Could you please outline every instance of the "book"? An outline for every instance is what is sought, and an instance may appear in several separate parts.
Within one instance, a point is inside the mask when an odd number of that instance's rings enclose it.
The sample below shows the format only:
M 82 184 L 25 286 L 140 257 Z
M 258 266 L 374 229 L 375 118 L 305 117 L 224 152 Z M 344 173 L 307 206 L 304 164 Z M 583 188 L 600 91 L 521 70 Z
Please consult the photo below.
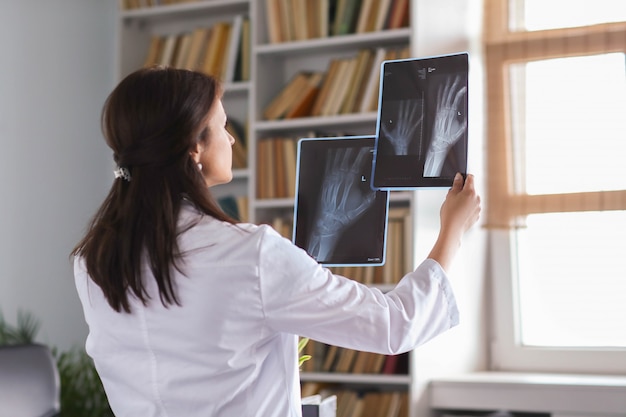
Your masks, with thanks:
M 301 388 L 301 398 L 305 398 L 314 395 L 318 394 L 321 391 L 323 384 L 319 382 L 315 382 L 309 381 L 310 382 L 306 382 L 302 383 Z
M 340 27 L 343 17 L 345 13 L 346 7 L 349 0 L 336 0 L 334 11 L 331 18 L 330 22 L 332 22 L 331 31 L 332 35 L 335 36 L 339 34 Z
M 319 2 L 309 1 L 305 1 L 305 12 L 306 30 L 308 38 L 307 39 L 317 38 L 321 37 L 320 28 L 320 20 L 322 17 L 320 12 L 321 8 Z
M 274 158 L 274 162 L 271 168 L 274 172 L 275 185 L 274 186 L 275 193 L 270 197 L 277 198 L 283 198 L 287 197 L 286 176 L 284 160 L 284 149 L 283 142 L 288 141 L 282 138 L 276 138 L 271 140 L 272 146 L 272 150 Z
M 352 417 L 352 413 L 357 405 L 358 399 L 358 394 L 356 391 L 348 390 L 342 390 L 338 395 L 337 413 L 337 417 Z
M 222 77 L 222 70 L 226 48 L 231 27 L 230 22 L 218 22 L 212 27 L 205 46 L 206 54 L 201 68 L 204 73 L 220 78 Z
M 265 108 L 263 115 L 266 120 L 276 120 L 284 117 L 294 103 L 299 99 L 301 91 L 307 88 L 309 84 L 309 78 L 312 73 L 306 72 L 299 72 L 294 75 L 283 89 L 279 93 Z
M 378 67 L 376 71 L 377 76 L 374 82 L 375 87 L 373 89 L 373 94 L 369 98 L 365 96 L 365 100 L 370 100 L 364 104 L 369 110 L 364 111 L 375 111 L 377 108 L 379 100 L 380 78 L 380 65 L 382 61 L 406 58 L 410 56 L 410 47 L 404 47 L 406 48 L 384 50 L 384 55 L 381 60 L 377 65 Z
M 280 6 L 279 2 L 282 0 L 266 0 L 265 3 L 266 20 L 266 24 L 268 29 L 268 41 L 271 43 L 278 43 L 283 42 L 283 34 L 281 28 L 281 18 Z
M 243 22 L 243 15 L 236 15 L 233 19 L 229 33 L 228 41 L 225 60 L 225 65 L 223 73 L 223 80 L 226 82 L 235 82 L 237 62 L 240 56 L 241 46 L 241 41 Z
M 338 355 L 339 347 L 333 345 L 329 345 L 324 357 L 324 361 L 322 367 L 322 372 L 330 372 L 334 370 L 335 365 Z
M 389 401 L 388 406 L 385 413 L 382 414 L 383 416 L 388 417 L 398 417 L 401 405 L 402 400 L 403 398 L 402 393 L 398 392 L 390 392 L 390 393 L 385 394 L 389 396 Z
M 340 67 L 335 80 L 332 85 L 331 94 L 326 104 L 322 110 L 322 115 L 335 115 L 339 114 L 340 109 L 345 99 L 353 72 L 356 64 L 356 57 L 351 58 L 345 58 L 340 61 Z
M 279 23 L 282 29 L 282 39 L 287 42 L 296 40 L 295 30 L 296 32 L 294 21 L 293 0 L 279 0 L 280 19 Z
M 404 227 L 402 218 L 393 218 L 391 211 L 390 212 L 388 222 L 387 255 L 387 261 L 383 268 L 383 283 L 388 284 L 396 284 L 406 271 L 405 268 L 404 254 L 406 249 L 404 247 Z
M 379 92 L 380 67 L 385 58 L 386 53 L 386 49 L 382 47 L 378 47 L 375 51 L 374 58 L 372 64 L 372 69 L 365 84 L 365 89 L 360 103 L 359 104 L 359 112 L 368 112 L 373 111 L 377 108 Z M 376 106 L 372 107 L 372 102 L 376 102 Z
M 352 370 L 353 373 L 360 374 L 365 373 L 367 364 L 370 362 L 372 356 L 377 354 L 371 352 L 360 351 L 355 358 Z
M 341 106 L 340 113 L 351 113 L 356 111 L 356 104 L 359 100 L 360 96 L 364 90 L 364 86 L 366 78 L 372 69 L 371 66 L 373 58 L 373 51 L 370 49 L 362 49 L 357 53 L 356 64 L 350 79 L 350 84 L 344 101 Z
M 175 34 L 174 37 L 174 43 L 171 55 L 168 65 L 172 67 L 175 67 L 180 49 L 181 45 L 181 41 L 184 34 Z
M 375 11 L 376 0 L 362 0 L 361 8 L 360 9 L 355 28 L 355 33 L 363 33 L 371 31 L 371 27 L 374 26 L 369 24 L 372 20 L 372 16 L 374 9 Z
M 226 69 L 228 65 L 228 58 L 229 48 L 233 34 L 233 26 L 232 21 L 224 25 L 222 30 L 221 37 L 218 44 L 218 52 L 216 56 L 216 60 L 214 63 L 214 73 L 218 79 L 224 82 L 229 81 L 225 78 L 226 74 Z
M 357 355 L 357 351 L 350 349 L 342 349 L 339 356 L 337 363 L 334 370 L 336 372 L 343 373 L 347 373 L 351 372 L 354 360 Z
M 347 417 L 361 417 L 362 414 L 364 409 L 365 404 L 364 403 L 364 397 L 360 395 L 357 395 L 351 407 L 351 409 Z
M 385 25 L 387 21 L 387 18 L 389 14 L 390 7 L 392 3 L 392 0 L 379 0 L 378 9 L 376 17 L 375 25 L 373 31 L 380 31 L 385 29 Z
M 200 64 L 204 59 L 205 51 L 204 47 L 207 39 L 210 33 L 210 28 L 201 27 L 193 30 L 191 34 L 191 38 L 185 64 L 181 67 L 191 70 L 197 70 L 200 68 Z
M 372 32 L 377 30 L 376 26 L 381 2 L 386 1 L 384 0 L 374 0 L 374 4 L 372 5 L 372 9 L 368 18 L 367 25 L 366 23 L 367 30 L 365 31 L 369 32 Z
M 268 193 L 267 180 L 266 174 L 268 169 L 268 148 L 269 140 L 259 140 L 256 145 L 256 151 L 257 161 L 256 168 L 257 172 L 256 179 L 256 195 L 258 199 L 267 198 Z
M 295 139 L 288 137 L 273 137 L 271 138 L 265 138 L 258 143 L 257 148 L 257 194 L 258 198 L 291 198 L 295 196 L 296 156 L 296 150 L 297 144 Z
M 381 372 L 384 374 L 394 374 L 397 368 L 399 355 L 387 355 L 384 362 Z
M 284 118 L 287 119 L 308 116 L 310 115 L 314 103 L 319 93 L 321 84 L 324 77 L 324 72 L 314 72 L 308 78 L 308 82 L 304 89 L 299 92 L 300 96 L 291 105 L 289 110 L 285 113 Z
M 192 33 L 182 33 L 179 37 L 175 55 L 175 59 L 173 65 L 177 68 L 184 68 L 186 64 L 192 39 Z
M 159 35 L 152 35 L 146 57 L 144 61 L 144 67 L 149 67 L 156 64 L 160 62 L 164 42 L 164 38 Z
M 379 417 L 382 415 L 381 404 L 381 393 L 375 392 L 367 392 L 363 397 L 363 401 L 364 405 L 363 410 L 360 417 Z
M 170 34 L 163 37 L 163 45 L 161 54 L 159 58 L 158 64 L 168 66 L 171 64 L 178 35 L 176 34 Z
M 361 0 L 340 0 L 340 2 L 344 2 L 343 7 L 339 16 L 337 16 L 337 21 L 335 27 L 335 35 L 343 35 L 355 32 L 355 27 L 358 17 L 358 13 L 360 9 L 361 5 Z
M 408 26 L 409 20 L 409 0 L 393 0 L 386 25 L 386 29 L 395 29 Z
M 318 33 L 319 37 L 328 37 L 330 29 L 330 3 L 336 0 L 320 0 L 317 2 L 318 6 L 318 14 L 319 18 L 318 23 Z
M 218 23 L 211 27 L 207 35 L 205 42 L 203 46 L 203 52 L 204 56 L 202 60 L 198 63 L 198 69 L 203 72 L 210 75 L 216 75 L 213 71 L 213 64 L 216 60 L 218 49 L 217 45 L 221 34 L 217 33 L 221 31 L 220 27 L 221 23 Z
M 329 63 L 318 94 L 313 104 L 310 114 L 313 116 L 318 116 L 322 115 L 322 109 L 327 101 L 328 97 L 331 93 L 331 88 L 340 65 L 340 59 L 336 58 L 337 59 L 331 59 Z
M 401 207 L 396 207 L 389 210 L 389 222 L 394 226 L 392 235 L 390 241 L 394 247 L 392 250 L 396 251 L 395 258 L 397 262 L 396 281 L 411 270 L 412 246 L 412 238 L 413 234 L 411 220 L 411 214 L 409 208 Z
M 243 21 L 242 26 L 241 42 L 240 55 L 240 67 L 239 71 L 238 80 L 242 81 L 246 81 L 250 80 L 250 60 L 251 56 L 250 45 L 250 19 L 246 17 Z
M 292 14 L 291 18 L 293 21 L 294 34 L 293 32 L 293 40 L 305 40 L 310 38 L 311 36 L 309 33 L 309 25 L 307 17 L 307 3 L 313 3 L 307 0 L 292 0 Z
M 297 157 L 297 144 L 296 140 L 290 139 L 282 141 L 284 148 L 283 154 L 285 167 L 286 177 L 286 185 L 285 183 L 287 197 L 295 197 L 296 183 Z
M 333 108 L 341 92 L 342 88 L 340 81 L 348 68 L 348 58 L 341 58 L 343 59 L 338 59 L 333 63 L 334 71 L 328 70 L 328 92 L 321 107 L 319 112 L 321 116 L 327 116 L 333 114 Z
M 385 360 L 386 356 L 381 354 L 375 354 L 370 356 L 368 361 L 365 367 L 364 373 L 375 374 L 379 374 L 382 370 Z
M 274 198 L 276 194 L 275 182 L 275 159 L 273 139 L 266 139 L 264 144 L 265 146 L 266 168 L 265 170 L 259 173 L 260 174 L 258 178 L 262 181 L 266 181 L 266 193 L 265 198 Z

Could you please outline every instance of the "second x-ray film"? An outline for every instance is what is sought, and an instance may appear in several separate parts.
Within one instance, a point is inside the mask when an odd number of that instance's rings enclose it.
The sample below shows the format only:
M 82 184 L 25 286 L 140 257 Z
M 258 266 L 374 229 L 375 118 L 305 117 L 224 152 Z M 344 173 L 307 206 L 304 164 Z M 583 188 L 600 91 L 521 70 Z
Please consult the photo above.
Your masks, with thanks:
M 294 213 L 294 226 L 293 241 L 321 264 L 328 266 L 380 265 L 384 264 L 388 205 L 388 192 L 371 188 L 371 177 L 375 136 L 353 136 L 351 137 L 303 138 L 298 143 L 298 157 L 296 199 Z
M 468 53 L 459 53 L 432 57 L 384 61 L 381 66 L 379 104 L 372 186 L 376 189 L 407 189 L 421 187 L 450 187 L 456 172 L 467 173 L 468 104 Z

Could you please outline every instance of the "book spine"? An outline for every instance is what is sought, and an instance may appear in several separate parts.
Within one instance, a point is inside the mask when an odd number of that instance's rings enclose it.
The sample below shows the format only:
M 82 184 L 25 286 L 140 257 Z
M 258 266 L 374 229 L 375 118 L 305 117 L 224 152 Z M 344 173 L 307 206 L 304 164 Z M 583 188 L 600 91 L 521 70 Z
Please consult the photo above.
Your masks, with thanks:
M 288 0 L 265 0 L 265 13 L 268 43 L 275 43 L 297 41 L 329 36 L 340 36 L 355 33 L 362 33 L 402 27 L 407 25 L 409 11 L 408 0 Z

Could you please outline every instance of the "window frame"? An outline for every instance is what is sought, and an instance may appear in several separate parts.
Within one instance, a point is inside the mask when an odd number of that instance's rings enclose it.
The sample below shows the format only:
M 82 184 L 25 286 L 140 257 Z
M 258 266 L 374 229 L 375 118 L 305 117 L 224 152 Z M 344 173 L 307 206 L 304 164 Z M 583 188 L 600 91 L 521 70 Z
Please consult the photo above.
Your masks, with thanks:
M 513 150 L 509 80 L 509 65 L 546 59 L 589 55 L 613 52 L 626 53 L 626 22 L 611 23 L 582 27 L 533 31 L 509 31 L 508 9 L 510 2 L 503 0 L 485 0 L 484 40 L 486 73 L 487 110 L 487 181 L 486 226 L 489 230 L 490 244 L 489 251 L 492 288 L 492 331 L 490 345 L 490 365 L 493 370 L 546 372 L 568 372 L 622 374 L 626 372 L 626 349 L 546 348 L 521 346 L 518 332 L 517 279 L 516 228 L 523 227 L 525 216 L 530 214 L 560 212 L 606 210 L 626 210 L 626 190 L 556 194 L 530 195 L 517 191 L 514 182 Z

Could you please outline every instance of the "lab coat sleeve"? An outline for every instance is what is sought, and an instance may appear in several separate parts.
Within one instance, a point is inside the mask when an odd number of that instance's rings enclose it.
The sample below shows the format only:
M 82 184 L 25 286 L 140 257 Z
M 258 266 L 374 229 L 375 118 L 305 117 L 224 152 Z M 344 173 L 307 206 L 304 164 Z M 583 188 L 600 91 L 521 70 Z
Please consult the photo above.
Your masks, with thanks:
M 428 258 L 414 271 L 404 276 L 393 290 L 385 293 L 333 273 L 322 267 L 302 250 L 270 230 L 261 241 L 259 253 L 259 266 L 260 286 L 265 317 L 269 326 L 275 330 L 294 334 L 341 347 L 385 354 L 397 354 L 411 350 L 459 323 L 459 316 L 454 296 L 446 274 L 439 264 Z

